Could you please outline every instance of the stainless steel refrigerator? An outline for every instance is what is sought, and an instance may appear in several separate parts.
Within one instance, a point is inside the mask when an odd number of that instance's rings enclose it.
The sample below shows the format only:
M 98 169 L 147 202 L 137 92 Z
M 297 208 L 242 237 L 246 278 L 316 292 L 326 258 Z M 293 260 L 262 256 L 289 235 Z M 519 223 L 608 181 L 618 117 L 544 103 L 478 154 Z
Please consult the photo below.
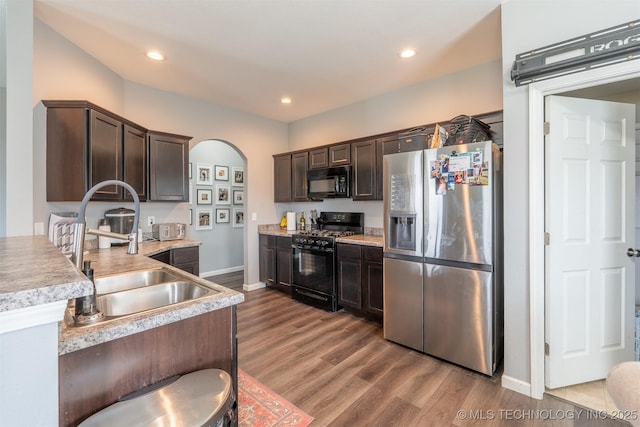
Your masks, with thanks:
M 489 141 L 410 152 L 385 155 L 383 163 L 384 183 L 384 337 L 392 341 L 491 376 L 501 359 L 503 351 L 502 237 L 502 156 L 498 147 Z

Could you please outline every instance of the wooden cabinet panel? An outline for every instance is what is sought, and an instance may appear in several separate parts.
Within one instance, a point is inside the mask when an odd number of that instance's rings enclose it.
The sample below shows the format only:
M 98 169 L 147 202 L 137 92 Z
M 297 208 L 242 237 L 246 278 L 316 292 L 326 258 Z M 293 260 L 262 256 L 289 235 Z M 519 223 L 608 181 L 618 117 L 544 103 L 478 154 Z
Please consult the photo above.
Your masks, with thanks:
M 124 127 L 123 140 L 124 153 L 123 180 L 133 187 L 137 193 L 140 201 L 147 201 L 147 134 L 145 129 L 137 128 L 125 123 Z M 131 195 L 126 190 L 124 196 L 126 200 L 132 200 Z
M 291 294 L 292 272 L 292 256 L 291 237 L 281 237 L 279 236 L 275 239 L 277 240 L 276 261 L 276 282 L 277 288 L 290 296 Z
M 151 131 L 148 135 L 149 141 L 149 199 L 156 201 L 188 201 L 188 175 L 189 143 L 190 137 Z
M 351 147 L 348 143 L 346 144 L 342 144 L 329 147 L 329 167 L 344 165 L 351 165 Z
M 89 110 L 89 154 L 90 158 L 89 165 L 89 188 L 103 181 L 110 180 L 119 180 L 123 179 L 122 167 L 123 161 L 122 153 L 123 149 L 122 142 L 123 124 L 118 120 L 95 110 Z M 107 186 L 96 191 L 93 197 L 94 199 L 111 200 L 122 200 L 123 188 L 119 186 Z
M 292 201 L 308 201 L 308 194 L 306 174 L 308 165 L 308 152 L 304 152 L 300 153 L 296 153 L 292 155 Z
M 277 252 L 275 236 L 261 234 L 259 237 L 259 279 L 266 284 L 272 286 L 276 285 L 276 275 L 277 267 L 276 262 Z
M 352 149 L 353 165 L 352 169 L 353 191 L 352 196 L 353 200 L 376 200 L 378 195 L 377 192 L 377 179 L 378 173 L 376 160 L 377 156 L 376 148 L 377 148 L 376 140 L 368 140 L 352 144 Z
M 227 307 L 221 309 L 63 355 L 59 357 L 59 426 L 75 426 L 94 413 L 114 403 L 121 397 L 172 376 L 208 368 L 221 368 L 232 376 L 234 394 L 237 389 L 237 377 L 236 307 Z
M 151 258 L 170 265 L 197 276 L 199 275 L 199 247 L 195 247 L 175 248 L 150 256 Z
M 292 157 L 289 153 L 284 155 L 280 155 L 274 156 L 274 202 L 288 202 L 292 201 Z
M 338 282 L 339 304 L 348 309 L 352 309 L 358 313 L 378 321 L 382 321 L 383 309 L 383 291 L 382 248 L 340 243 L 337 246 Z
M 329 166 L 329 159 L 328 148 L 324 147 L 324 148 L 315 149 L 309 151 L 309 169 L 321 168 Z

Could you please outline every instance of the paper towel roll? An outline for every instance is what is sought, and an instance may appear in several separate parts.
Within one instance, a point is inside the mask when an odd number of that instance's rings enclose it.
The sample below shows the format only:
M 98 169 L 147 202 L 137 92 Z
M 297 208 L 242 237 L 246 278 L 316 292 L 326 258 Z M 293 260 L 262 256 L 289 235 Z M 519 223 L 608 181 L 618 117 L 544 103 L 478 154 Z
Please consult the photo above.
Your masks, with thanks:
M 286 219 L 287 217 L 287 230 L 290 231 L 295 231 L 296 229 L 296 213 L 294 212 L 287 212 Z

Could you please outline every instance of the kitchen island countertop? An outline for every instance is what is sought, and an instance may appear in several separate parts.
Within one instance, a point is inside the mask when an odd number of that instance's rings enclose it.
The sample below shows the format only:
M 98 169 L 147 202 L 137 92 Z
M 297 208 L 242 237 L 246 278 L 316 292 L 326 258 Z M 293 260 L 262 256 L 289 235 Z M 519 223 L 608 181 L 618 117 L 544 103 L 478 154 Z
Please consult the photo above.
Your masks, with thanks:
M 92 290 L 92 284 L 83 274 L 79 272 L 67 258 L 45 236 L 26 236 L 22 237 L 9 237 L 0 239 L 0 312 L 22 309 L 88 295 Z

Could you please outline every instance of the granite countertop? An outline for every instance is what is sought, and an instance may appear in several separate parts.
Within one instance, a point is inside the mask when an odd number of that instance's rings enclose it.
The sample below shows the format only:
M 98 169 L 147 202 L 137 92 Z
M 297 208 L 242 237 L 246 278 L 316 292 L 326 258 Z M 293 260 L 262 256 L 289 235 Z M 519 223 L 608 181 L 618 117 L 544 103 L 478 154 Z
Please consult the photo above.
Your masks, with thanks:
M 384 240 L 380 229 L 371 229 L 377 234 L 368 234 L 365 227 L 365 234 L 360 234 L 344 237 L 337 238 L 336 242 L 362 245 L 367 246 L 383 247 Z M 259 234 L 290 237 L 298 231 L 289 231 L 280 229 L 279 226 L 269 225 L 259 225 L 258 230 Z
M 349 236 L 336 238 L 336 242 L 341 243 L 345 243 L 361 245 L 366 246 L 383 247 L 384 241 L 383 236 L 377 235 L 359 234 Z
M 83 296 L 92 293 L 92 284 L 45 236 L 26 236 L 0 238 L 0 312 L 8 311 L 36 306 Z
M 152 310 L 94 324 L 80 327 L 68 327 L 65 321 L 60 322 L 59 354 L 61 355 L 181 320 L 244 302 L 244 294 L 189 274 L 176 268 L 147 257 L 172 248 L 196 246 L 202 242 L 186 240 L 177 240 L 162 242 L 144 242 L 139 245 L 139 255 L 126 255 L 127 246 L 108 249 L 92 249 L 83 259 L 91 260 L 95 278 L 107 275 L 131 271 L 153 268 L 165 268 L 176 272 L 182 275 L 188 275 L 193 282 L 209 287 L 217 291 L 211 295 Z

